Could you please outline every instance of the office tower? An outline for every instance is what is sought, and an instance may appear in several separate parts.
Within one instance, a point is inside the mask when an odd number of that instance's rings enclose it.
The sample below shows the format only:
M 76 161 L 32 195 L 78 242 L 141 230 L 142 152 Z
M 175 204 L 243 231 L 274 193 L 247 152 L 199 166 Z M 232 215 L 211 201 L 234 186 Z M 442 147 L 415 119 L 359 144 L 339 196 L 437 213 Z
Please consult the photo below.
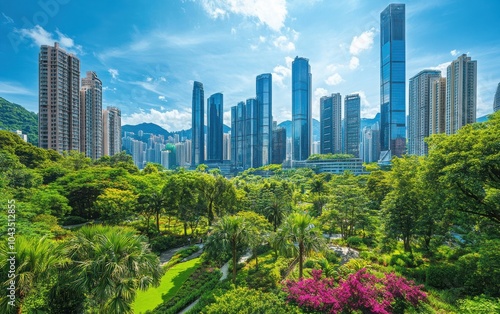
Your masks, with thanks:
M 39 147 L 47 149 L 54 149 L 60 153 L 71 150 L 80 150 L 80 103 L 79 99 L 80 81 L 80 63 L 79 59 L 60 48 L 58 43 L 55 43 L 53 47 L 46 45 L 41 45 L 39 56 Z
M 341 136 L 342 132 L 341 130 L 342 126 L 341 107 L 341 96 L 339 92 L 330 96 L 325 96 L 320 99 L 320 154 L 337 154 L 342 152 L 342 140 Z
M 408 138 L 408 153 L 415 155 L 426 155 L 428 152 L 428 147 L 424 140 L 430 133 L 430 123 L 432 91 L 432 85 L 434 81 L 439 81 L 441 77 L 441 71 L 437 70 L 423 70 L 409 80 L 409 103 Z
M 259 167 L 265 165 L 270 164 L 272 159 L 272 92 L 272 74 L 267 73 L 256 76 L 256 98 L 258 103 L 257 122 L 258 133 L 257 156 L 257 162 L 254 166 Z
M 192 105 L 192 152 L 191 164 L 195 167 L 204 162 L 205 141 L 204 140 L 204 93 L 203 84 L 199 82 L 195 81 L 193 86 Z
M 446 113 L 445 115 L 446 101 L 446 78 L 440 77 L 441 78 L 431 81 L 430 101 L 429 120 L 429 135 L 443 133 L 445 132 L 445 121 Z
M 80 151 L 84 153 L 88 158 L 97 159 L 102 156 L 102 137 L 103 133 L 102 118 L 102 83 L 95 72 L 87 71 L 86 73 L 86 77 L 81 79 L 80 100 Z
M 244 150 L 246 145 L 245 141 L 246 117 L 246 106 L 244 102 L 239 102 L 237 105 L 231 108 L 231 130 L 232 134 L 231 139 L 231 159 L 234 165 L 238 169 L 243 169 L 245 156 Z
M 446 134 L 453 134 L 462 127 L 467 124 L 476 122 L 477 76 L 477 61 L 473 60 L 465 54 L 462 54 L 447 67 L 446 94 L 446 113 L 445 124 Z
M 121 134 L 121 112 L 118 108 L 114 107 L 108 106 L 106 110 L 103 110 L 103 134 L 102 138 L 103 146 L 103 155 L 108 156 L 112 156 L 122 151 Z
M 141 141 L 132 139 L 131 142 L 131 152 L 134 163 L 139 169 L 143 169 L 145 164 L 147 144 Z
M 231 160 L 231 148 L 232 140 L 231 135 L 230 133 L 227 133 L 223 134 L 223 160 Z
M 296 57 L 292 63 L 292 149 L 292 160 L 297 161 L 305 160 L 310 156 L 312 141 L 312 108 L 311 104 L 312 100 L 312 88 L 311 84 L 312 78 L 311 71 L 308 58 Z
M 497 87 L 496 93 L 495 94 L 493 106 L 494 108 L 494 112 L 500 110 L 500 82 Z
M 359 156 L 360 134 L 360 126 L 361 122 L 360 111 L 360 96 L 357 94 L 350 95 L 346 95 L 344 100 L 345 114 L 344 120 L 345 122 L 345 153 L 354 155 L 357 159 Z
M 215 161 L 219 162 L 223 160 L 223 94 L 217 93 L 210 96 L 207 101 L 207 126 L 208 130 L 207 139 L 207 159 L 211 161 Z
M 367 163 L 375 162 L 378 160 L 380 153 L 379 130 L 379 124 L 378 122 L 370 126 L 364 127 L 362 133 L 362 141 L 360 153 L 362 160 Z
M 252 168 L 261 167 L 260 160 L 258 136 L 258 102 L 256 98 L 251 98 L 246 100 L 245 111 L 245 127 L 244 131 L 245 137 L 243 152 L 244 150 L 244 169 Z
M 273 137 L 272 142 L 273 146 L 272 159 L 272 164 L 282 164 L 286 159 L 286 129 L 281 127 L 278 127 L 273 129 Z
M 405 152 L 406 138 L 405 121 L 406 123 L 405 100 L 405 4 L 390 4 L 381 14 L 380 20 L 381 36 L 381 78 L 380 87 L 381 95 L 380 102 L 381 120 L 380 131 L 381 151 L 389 151 L 391 155 L 401 157 Z

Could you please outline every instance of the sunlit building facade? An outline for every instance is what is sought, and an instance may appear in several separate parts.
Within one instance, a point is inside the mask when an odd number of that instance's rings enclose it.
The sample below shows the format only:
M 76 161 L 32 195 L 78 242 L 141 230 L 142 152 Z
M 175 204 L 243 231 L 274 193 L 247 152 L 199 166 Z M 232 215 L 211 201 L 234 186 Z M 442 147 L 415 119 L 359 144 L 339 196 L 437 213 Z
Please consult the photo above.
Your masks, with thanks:
M 292 160 L 299 161 L 307 159 L 311 153 L 312 139 L 312 88 L 311 84 L 312 78 L 311 70 L 308 59 L 300 57 L 296 57 L 292 63 L 292 149 Z

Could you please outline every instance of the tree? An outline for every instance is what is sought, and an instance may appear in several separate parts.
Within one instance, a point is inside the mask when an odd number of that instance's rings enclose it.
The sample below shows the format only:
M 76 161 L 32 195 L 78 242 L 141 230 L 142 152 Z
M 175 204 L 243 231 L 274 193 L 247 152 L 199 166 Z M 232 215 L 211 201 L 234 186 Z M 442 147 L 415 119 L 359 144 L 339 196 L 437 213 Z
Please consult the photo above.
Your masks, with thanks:
M 316 175 L 311 181 L 310 185 L 309 196 L 310 201 L 313 205 L 313 211 L 315 216 L 321 216 L 323 211 L 323 207 L 327 204 L 328 199 L 327 195 L 329 191 L 328 192 L 328 187 L 326 182 L 324 176 L 320 175 Z
M 239 211 L 236 215 L 244 219 L 247 225 L 248 240 L 248 244 L 251 249 L 256 261 L 256 267 L 258 270 L 258 256 L 257 249 L 269 240 L 270 235 L 272 227 L 268 221 L 261 215 L 254 212 L 248 211 Z
M 101 219 L 110 223 L 116 224 L 125 220 L 131 216 L 137 205 L 137 195 L 130 191 L 113 188 L 106 188 L 103 193 L 98 196 L 94 204 L 94 206 L 100 214 Z
M 158 286 L 164 271 L 159 264 L 159 258 L 150 251 L 145 238 L 138 236 L 134 230 L 121 227 L 99 226 L 86 226 L 81 229 L 66 243 L 65 247 L 72 262 L 71 269 L 74 279 L 74 285 L 78 286 L 87 296 L 91 308 L 101 313 L 132 313 L 131 306 L 136 294 L 137 289 L 145 290 L 151 286 Z
M 274 232 L 276 232 L 278 227 L 281 225 L 284 219 L 291 211 L 291 206 L 293 189 L 287 181 L 280 181 L 273 179 L 271 179 L 264 182 L 264 184 L 257 187 L 258 191 L 255 195 L 256 195 L 254 202 L 256 207 L 256 211 L 260 213 L 267 218 L 269 222 L 273 225 Z
M 275 244 L 279 249 L 279 251 L 286 254 L 290 253 L 294 256 L 298 256 L 299 270 L 299 278 L 303 278 L 303 267 L 304 257 L 315 251 L 320 251 L 324 249 L 326 245 L 326 243 L 319 229 L 316 225 L 316 221 L 309 215 L 304 213 L 291 213 L 286 219 L 281 227 L 278 231 L 275 240 Z

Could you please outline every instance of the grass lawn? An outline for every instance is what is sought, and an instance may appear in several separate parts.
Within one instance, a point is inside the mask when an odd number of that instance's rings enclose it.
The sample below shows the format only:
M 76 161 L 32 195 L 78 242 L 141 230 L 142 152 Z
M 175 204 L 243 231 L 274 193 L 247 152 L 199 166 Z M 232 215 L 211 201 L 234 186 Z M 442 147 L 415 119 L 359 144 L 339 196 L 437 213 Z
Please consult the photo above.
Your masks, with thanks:
M 138 291 L 135 302 L 133 303 L 132 310 L 137 314 L 146 312 L 148 310 L 152 310 L 157 306 L 173 297 L 186 280 L 196 269 L 200 264 L 199 258 L 197 258 L 186 262 L 175 265 L 167 271 L 161 280 L 160 286 L 150 288 L 146 291 Z

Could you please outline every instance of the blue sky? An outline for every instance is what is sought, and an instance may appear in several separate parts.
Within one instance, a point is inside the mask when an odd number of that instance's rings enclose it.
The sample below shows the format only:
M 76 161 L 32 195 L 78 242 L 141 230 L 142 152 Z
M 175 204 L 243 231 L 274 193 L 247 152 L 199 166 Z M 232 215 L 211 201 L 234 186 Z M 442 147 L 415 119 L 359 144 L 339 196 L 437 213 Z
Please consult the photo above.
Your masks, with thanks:
M 291 118 L 291 62 L 295 56 L 310 58 L 313 82 L 313 117 L 319 118 L 319 97 L 339 91 L 342 96 L 358 92 L 362 98 L 362 117 L 372 118 L 379 110 L 379 82 L 380 12 L 391 2 L 375 0 L 241 0 L 101 1 L 53 0 L 27 1 L 5 0 L 0 2 L 0 96 L 24 106 L 31 111 L 38 112 L 38 46 L 58 41 L 68 51 L 75 53 L 81 59 L 81 75 L 90 70 L 96 71 L 104 86 L 103 104 L 120 107 L 124 124 L 155 122 L 170 131 L 191 128 L 192 82 L 196 80 L 203 82 L 206 98 L 217 91 L 224 94 L 225 123 L 230 125 L 230 107 L 245 99 L 255 96 L 255 77 L 262 73 L 273 73 L 273 117 L 279 122 Z M 498 16 L 500 1 L 406 0 L 407 80 L 425 68 L 443 69 L 460 54 L 467 53 L 478 62 L 478 117 L 491 112 L 494 94 L 500 79 L 500 27 Z

